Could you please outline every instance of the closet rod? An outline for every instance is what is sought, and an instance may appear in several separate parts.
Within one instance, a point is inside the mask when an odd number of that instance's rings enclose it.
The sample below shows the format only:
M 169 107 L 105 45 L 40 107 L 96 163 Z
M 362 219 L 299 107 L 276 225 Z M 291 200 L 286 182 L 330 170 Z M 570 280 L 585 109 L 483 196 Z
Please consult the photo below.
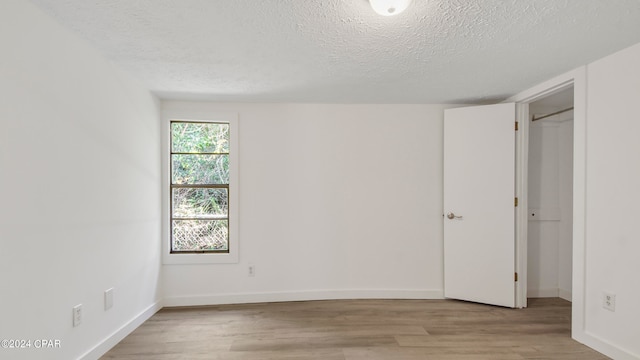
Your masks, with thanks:
M 574 108 L 575 107 L 572 107 L 565 109 L 552 113 L 538 117 L 535 117 L 535 115 L 532 115 L 532 121 L 537 121 L 546 118 L 556 115 L 573 110 Z

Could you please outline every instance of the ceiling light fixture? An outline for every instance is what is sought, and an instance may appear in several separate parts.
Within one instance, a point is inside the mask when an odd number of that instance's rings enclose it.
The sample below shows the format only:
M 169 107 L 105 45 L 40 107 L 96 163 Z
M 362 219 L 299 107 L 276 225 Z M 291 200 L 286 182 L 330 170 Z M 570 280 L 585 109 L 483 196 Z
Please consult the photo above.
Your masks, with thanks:
M 369 0 L 371 6 L 375 12 L 383 16 L 389 16 L 396 15 L 400 13 L 406 9 L 410 5 L 411 0 Z

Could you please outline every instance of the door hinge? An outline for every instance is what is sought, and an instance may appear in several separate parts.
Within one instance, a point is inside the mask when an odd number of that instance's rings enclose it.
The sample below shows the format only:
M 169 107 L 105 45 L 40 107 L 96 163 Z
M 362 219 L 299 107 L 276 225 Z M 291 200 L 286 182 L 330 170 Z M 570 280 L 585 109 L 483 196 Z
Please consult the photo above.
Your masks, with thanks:
M 519 281 L 518 280 L 518 274 L 516 271 L 515 276 L 515 282 Z
M 515 125 L 515 131 L 518 131 L 519 129 L 519 124 L 516 120 Z
M 514 202 L 515 207 L 519 206 L 518 205 L 518 197 L 515 197 Z

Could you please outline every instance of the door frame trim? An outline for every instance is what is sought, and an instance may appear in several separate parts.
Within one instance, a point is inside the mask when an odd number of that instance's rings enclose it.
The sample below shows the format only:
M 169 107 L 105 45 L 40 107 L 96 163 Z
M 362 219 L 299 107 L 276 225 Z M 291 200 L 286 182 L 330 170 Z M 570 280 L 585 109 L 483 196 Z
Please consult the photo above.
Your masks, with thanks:
M 586 273 L 585 268 L 586 228 L 586 160 L 587 88 L 587 67 L 583 66 L 556 77 L 508 98 L 505 102 L 517 102 L 517 120 L 520 126 L 516 136 L 516 191 L 520 203 L 516 211 L 516 269 L 519 275 L 519 280 L 516 286 L 516 306 L 521 308 L 527 306 L 527 251 L 528 197 L 527 193 L 528 177 L 528 151 L 529 117 L 528 105 L 532 102 L 567 88 L 573 85 L 574 89 L 574 141 L 573 148 L 574 152 L 573 169 L 573 242 L 572 265 L 572 337 L 579 341 L 584 342 L 586 337 L 585 320 L 585 293 Z

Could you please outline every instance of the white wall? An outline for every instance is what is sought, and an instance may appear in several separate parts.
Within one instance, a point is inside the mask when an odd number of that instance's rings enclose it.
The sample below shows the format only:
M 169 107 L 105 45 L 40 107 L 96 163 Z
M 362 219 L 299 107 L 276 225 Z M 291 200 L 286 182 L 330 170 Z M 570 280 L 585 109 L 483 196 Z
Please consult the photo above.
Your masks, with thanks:
M 97 346 L 86 358 L 95 358 L 113 342 L 115 337 L 101 343 L 124 326 L 133 325 L 142 312 L 152 313 L 161 295 L 159 288 L 160 258 L 160 131 L 156 101 L 148 92 L 132 81 L 75 36 L 65 30 L 25 0 L 2 0 L 0 4 L 0 144 L 0 238 L 0 339 L 44 339 L 61 340 L 61 349 L 35 349 L 35 342 L 30 349 L 0 349 L 0 359 L 76 359 Z M 83 323 L 78 328 L 72 328 L 72 307 L 80 303 L 84 306 Z M 107 312 L 103 307 L 103 290 L 115 287 L 114 307 Z
M 558 248 L 559 240 L 558 236 L 559 208 L 559 185 L 558 176 L 559 145 L 557 127 L 547 123 L 539 122 L 532 122 L 529 129 L 529 173 L 528 199 L 529 203 L 528 246 L 528 262 L 527 283 L 528 297 L 558 297 Z
M 640 182 L 640 148 L 638 137 L 640 130 L 638 103 L 640 96 L 640 43 L 629 48 L 588 65 L 587 70 L 588 81 L 587 90 L 588 105 L 587 109 L 586 236 L 586 291 L 585 313 L 586 333 L 605 343 L 625 351 L 636 358 L 640 358 L 639 326 L 640 322 L 640 288 L 637 278 L 640 273 L 640 236 L 638 230 L 638 222 L 640 218 L 640 192 L 638 186 Z M 602 291 L 606 291 L 616 294 L 616 311 L 612 312 L 602 308 Z
M 531 123 L 529 129 L 529 180 L 528 199 L 529 203 L 527 292 L 529 297 L 561 297 L 571 300 L 572 216 L 573 120 L 567 119 L 548 118 L 550 119 Z M 552 111 L 534 110 L 536 105 L 532 103 L 530 112 L 544 114 Z
M 442 157 L 443 105 L 333 105 L 291 104 L 224 104 L 177 102 L 163 102 L 163 109 L 172 113 L 237 113 L 239 118 L 240 174 L 240 260 L 238 264 L 194 265 L 165 265 L 163 273 L 166 305 L 179 305 L 280 300 L 368 297 L 414 298 L 441 297 L 443 284 L 442 233 Z M 250 263 L 256 267 L 256 277 L 247 277 L 247 268 Z

